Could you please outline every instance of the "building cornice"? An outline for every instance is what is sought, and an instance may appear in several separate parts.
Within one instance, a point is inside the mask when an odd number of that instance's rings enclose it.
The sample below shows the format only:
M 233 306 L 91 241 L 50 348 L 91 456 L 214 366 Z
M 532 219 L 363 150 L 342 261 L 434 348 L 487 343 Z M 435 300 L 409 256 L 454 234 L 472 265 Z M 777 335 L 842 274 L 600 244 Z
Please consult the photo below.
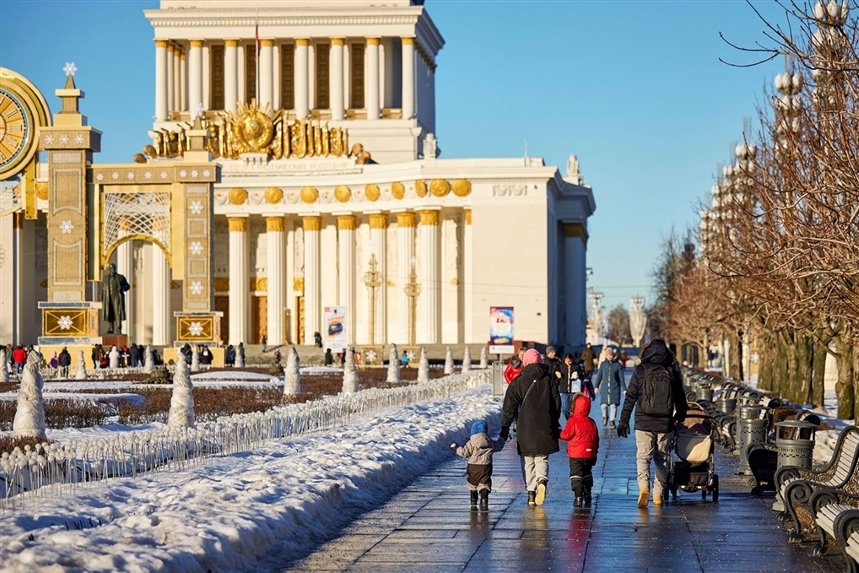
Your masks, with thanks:
M 245 11 L 204 9 L 192 11 L 148 10 L 143 12 L 155 30 L 155 38 L 170 38 L 170 30 L 176 28 L 197 28 L 223 26 L 246 28 L 248 37 L 253 37 L 255 28 L 258 23 L 262 34 L 266 27 L 344 26 L 391 25 L 404 25 L 415 26 L 421 18 L 421 9 L 381 11 L 356 11 L 352 14 L 347 10 L 304 10 L 300 12 L 283 10 L 273 11 L 261 11 L 258 15 Z M 303 33 L 296 31 L 295 36 L 300 37 Z M 363 34 L 356 31 L 357 36 Z

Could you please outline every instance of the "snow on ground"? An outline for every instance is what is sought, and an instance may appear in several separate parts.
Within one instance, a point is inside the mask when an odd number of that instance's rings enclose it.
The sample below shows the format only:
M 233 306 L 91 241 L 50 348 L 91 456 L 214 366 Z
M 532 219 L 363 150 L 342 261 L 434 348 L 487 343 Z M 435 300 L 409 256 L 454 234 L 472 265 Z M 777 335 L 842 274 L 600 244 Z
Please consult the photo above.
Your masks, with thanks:
M 276 551 L 279 561 L 304 554 L 362 511 L 369 509 L 441 460 L 451 456 L 450 442 L 465 442 L 472 420 L 488 419 L 491 431 L 497 433 L 501 402 L 484 387 L 444 400 L 397 409 L 339 427 L 334 431 L 276 441 L 261 449 L 207 461 L 204 465 L 181 471 L 166 471 L 133 480 L 121 479 L 101 482 L 57 498 L 28 502 L 35 505 L 0 516 L 0 561 L 3 571 L 20 572 L 63 570 L 108 571 L 237 571 L 257 568 Z

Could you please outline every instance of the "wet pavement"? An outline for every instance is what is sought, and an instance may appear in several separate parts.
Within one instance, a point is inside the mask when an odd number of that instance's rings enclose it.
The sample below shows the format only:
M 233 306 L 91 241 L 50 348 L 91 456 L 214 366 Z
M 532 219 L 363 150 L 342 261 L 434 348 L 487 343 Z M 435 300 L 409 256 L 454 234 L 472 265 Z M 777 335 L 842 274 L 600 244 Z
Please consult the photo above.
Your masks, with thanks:
M 637 509 L 634 438 L 621 439 L 612 431 L 602 429 L 598 462 L 594 469 L 594 498 L 591 510 L 574 509 L 565 449 L 551 456 L 549 491 L 544 506 L 529 509 L 515 445 L 512 439 L 494 459 L 493 489 L 488 511 L 471 511 L 465 481 L 465 461 L 451 455 L 451 460 L 424 474 L 377 509 L 366 513 L 342 530 L 339 537 L 321 545 L 316 551 L 287 567 L 286 571 L 469 572 L 573 571 L 578 572 L 621 571 L 625 573 L 702 572 L 818 572 L 844 571 L 845 565 L 841 557 L 811 558 L 811 545 L 790 545 L 771 508 L 772 498 L 751 498 L 747 478 L 736 476 L 737 459 L 717 449 L 716 470 L 720 477 L 720 501 L 703 501 L 700 493 L 678 492 L 678 501 L 668 501 L 660 508 Z M 593 418 L 599 420 L 597 404 Z

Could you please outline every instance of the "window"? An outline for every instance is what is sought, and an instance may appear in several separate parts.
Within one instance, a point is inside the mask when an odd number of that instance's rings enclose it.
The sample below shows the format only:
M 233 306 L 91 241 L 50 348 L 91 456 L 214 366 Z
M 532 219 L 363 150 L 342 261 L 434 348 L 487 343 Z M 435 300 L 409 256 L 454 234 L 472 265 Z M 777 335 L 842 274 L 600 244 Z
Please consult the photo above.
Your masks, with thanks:
M 224 71 L 224 53 L 225 49 L 224 45 L 212 45 L 210 48 L 210 90 L 211 104 L 210 108 L 216 110 L 221 110 L 225 109 L 224 93 L 225 86 Z
M 351 79 L 350 85 L 351 97 L 351 103 L 350 107 L 354 109 L 360 109 L 365 107 L 364 92 L 364 61 L 365 47 L 363 43 L 356 43 L 350 45 Z
M 281 109 L 295 109 L 295 91 L 294 87 L 295 75 L 294 67 L 295 49 L 294 45 L 290 44 L 285 44 L 280 46 L 281 53 L 280 62 L 281 70 L 280 79 Z
M 315 69 L 316 67 L 315 81 L 316 109 L 328 109 L 330 106 L 329 91 L 329 64 L 330 44 L 317 44 L 315 47 Z
M 256 73 L 257 63 L 256 45 L 252 43 L 245 46 L 245 85 L 246 103 L 257 98 Z

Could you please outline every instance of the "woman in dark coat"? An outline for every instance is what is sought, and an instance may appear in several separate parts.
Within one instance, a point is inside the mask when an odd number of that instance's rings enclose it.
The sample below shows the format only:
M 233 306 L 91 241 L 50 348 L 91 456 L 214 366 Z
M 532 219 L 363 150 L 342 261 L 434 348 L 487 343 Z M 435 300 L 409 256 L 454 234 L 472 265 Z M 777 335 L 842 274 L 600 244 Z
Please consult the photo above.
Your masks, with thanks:
M 559 420 L 561 405 L 557 382 L 549 378 L 549 373 L 536 349 L 530 349 L 523 355 L 523 368 L 520 374 L 507 388 L 504 400 L 502 426 L 500 438 L 508 439 L 510 426 L 515 419 L 517 426 L 517 450 L 520 456 L 530 506 L 541 505 L 545 498 L 548 479 L 548 460 L 549 454 L 559 451 L 558 439 L 560 432 Z
M 625 388 L 623 368 L 613 348 L 609 347 L 605 349 L 606 359 L 602 361 L 593 378 L 593 383 L 596 393 L 600 395 L 600 400 L 603 426 L 607 425 L 612 429 L 616 427 L 617 408 L 621 401 L 621 396 Z

